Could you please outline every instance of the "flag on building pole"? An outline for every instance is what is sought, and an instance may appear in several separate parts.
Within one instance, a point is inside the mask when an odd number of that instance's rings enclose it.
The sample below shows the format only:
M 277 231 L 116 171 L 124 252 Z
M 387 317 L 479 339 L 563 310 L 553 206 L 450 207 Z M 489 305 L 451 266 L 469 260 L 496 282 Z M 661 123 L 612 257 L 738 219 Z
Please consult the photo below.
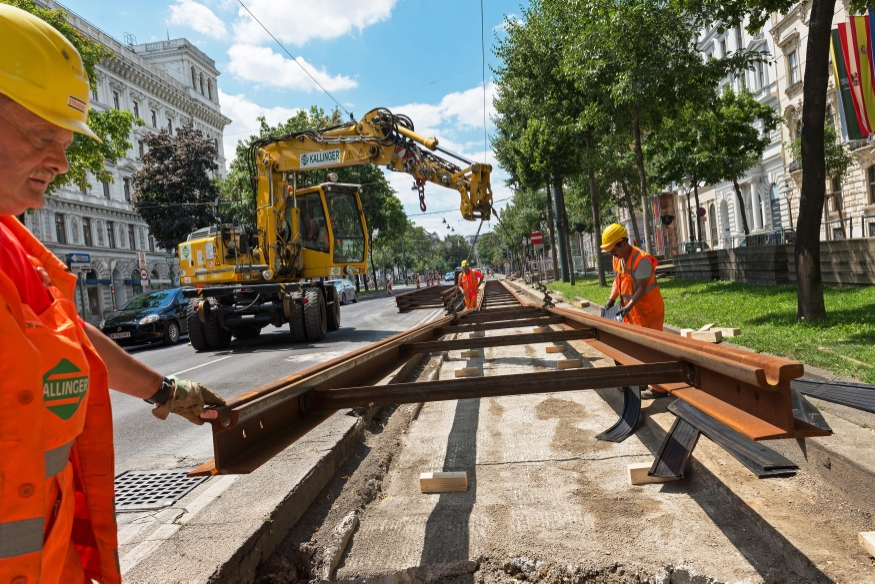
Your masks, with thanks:
M 854 41 L 856 65 L 860 76 L 860 84 L 870 132 L 875 126 L 875 89 L 871 56 L 871 40 L 868 16 L 851 16 L 849 26 Z
M 866 136 L 862 133 L 857 111 L 854 106 L 850 83 L 841 43 L 839 30 L 833 29 L 831 33 L 831 52 L 836 93 L 841 124 L 843 141 L 864 139 Z
M 838 29 L 843 59 L 845 64 L 849 87 L 856 115 L 862 134 L 866 136 L 872 133 L 867 114 L 865 101 L 863 97 L 863 88 L 861 83 L 857 57 L 858 53 L 853 38 L 850 25 L 846 23 L 838 23 Z

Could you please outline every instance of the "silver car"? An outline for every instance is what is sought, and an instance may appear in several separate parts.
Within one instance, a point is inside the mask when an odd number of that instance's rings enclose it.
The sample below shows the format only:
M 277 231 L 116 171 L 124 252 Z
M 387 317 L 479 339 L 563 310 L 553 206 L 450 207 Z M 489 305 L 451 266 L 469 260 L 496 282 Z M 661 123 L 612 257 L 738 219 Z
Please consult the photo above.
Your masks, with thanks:
M 342 278 L 337 280 L 333 280 L 326 282 L 334 285 L 337 291 L 338 296 L 341 305 L 345 304 L 349 301 L 356 303 L 357 299 L 356 286 L 346 278 Z

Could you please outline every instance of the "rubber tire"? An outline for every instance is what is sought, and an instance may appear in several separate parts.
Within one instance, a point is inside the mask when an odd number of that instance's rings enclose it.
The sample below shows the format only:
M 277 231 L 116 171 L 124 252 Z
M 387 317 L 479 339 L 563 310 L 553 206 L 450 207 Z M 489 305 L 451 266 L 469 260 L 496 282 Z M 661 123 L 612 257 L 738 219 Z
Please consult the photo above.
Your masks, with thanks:
M 190 299 L 187 317 L 188 334 L 191 346 L 198 352 L 210 350 L 206 339 L 204 325 L 200 320 L 197 309 L 200 301 L 199 299 Z
M 307 339 L 304 321 L 302 306 L 300 304 L 296 306 L 297 309 L 289 321 L 289 329 L 294 343 L 307 342 Z M 301 292 L 293 292 L 291 294 L 293 298 L 299 299 L 303 296 Z
M 166 322 L 163 337 L 163 343 L 166 345 L 173 345 L 179 342 L 181 331 L 180 325 L 174 320 L 170 320 Z M 170 334 L 172 330 L 175 330 L 175 340 L 172 334 Z
M 324 340 L 327 334 L 327 324 L 326 305 L 324 296 L 322 292 L 319 288 L 310 288 L 305 291 L 305 297 L 308 301 L 304 306 L 304 324 L 308 342 L 319 342 Z
M 233 337 L 242 340 L 255 338 L 259 336 L 261 332 L 262 328 L 252 325 L 238 325 L 231 327 L 231 333 Z
M 330 306 L 326 305 L 327 327 L 327 331 L 335 331 L 339 329 L 341 325 L 341 311 L 340 309 L 341 303 L 335 290 L 334 295 L 334 303 Z
M 230 331 L 222 328 L 219 322 L 219 317 L 218 310 L 215 310 L 218 306 L 218 301 L 212 298 L 206 300 L 213 306 L 214 310 L 210 311 L 210 315 L 207 323 L 204 323 L 204 332 L 208 347 L 212 350 L 218 350 L 227 348 L 230 344 L 232 339 L 232 335 Z

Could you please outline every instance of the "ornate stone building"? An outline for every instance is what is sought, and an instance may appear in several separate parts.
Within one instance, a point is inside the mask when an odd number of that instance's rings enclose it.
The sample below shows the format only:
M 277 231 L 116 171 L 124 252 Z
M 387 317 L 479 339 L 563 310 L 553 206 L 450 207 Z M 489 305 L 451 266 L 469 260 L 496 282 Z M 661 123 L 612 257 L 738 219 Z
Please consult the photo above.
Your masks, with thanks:
M 172 131 L 188 122 L 217 142 L 219 173 L 224 173 L 225 164 L 222 140 L 223 129 L 231 120 L 221 114 L 216 81 L 219 74 L 215 62 L 185 39 L 123 45 L 79 16 L 64 8 L 72 25 L 85 35 L 111 49 L 117 58 L 105 60 L 97 68 L 97 89 L 91 95 L 91 106 L 97 110 L 127 109 L 145 121 L 145 126 L 135 128 L 131 135 L 132 150 L 107 169 L 114 177 L 113 183 L 97 183 L 92 176 L 90 189 L 63 188 L 48 197 L 45 207 L 26 216 L 25 224 L 48 248 L 66 263 L 71 254 L 89 254 L 90 270 L 84 273 L 84 285 L 77 287 L 77 304 L 86 319 L 96 322 L 143 291 L 140 275 L 140 252 L 144 253 L 149 280 L 146 289 L 160 289 L 178 285 L 176 260 L 156 246 L 142 218 L 134 212 L 131 203 L 133 192 L 131 175 L 140 167 L 139 158 L 143 153 L 142 138 L 146 133 L 166 128 Z M 46 7 L 59 8 L 53 1 L 39 0 Z

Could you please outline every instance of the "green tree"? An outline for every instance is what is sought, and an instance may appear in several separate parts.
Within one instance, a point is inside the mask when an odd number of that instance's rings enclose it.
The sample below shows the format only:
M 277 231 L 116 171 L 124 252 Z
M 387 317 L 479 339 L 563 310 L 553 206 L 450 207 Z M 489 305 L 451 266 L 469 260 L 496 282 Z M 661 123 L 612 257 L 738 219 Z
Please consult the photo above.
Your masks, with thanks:
M 72 144 L 66 153 L 70 167 L 69 171 L 56 177 L 46 190 L 49 194 L 66 185 L 74 185 L 80 189 L 89 188 L 88 173 L 92 174 L 98 182 L 113 182 L 113 176 L 105 170 L 105 162 L 114 164 L 133 147 L 129 139 L 133 125 L 142 126 L 144 122 L 129 112 L 112 109 L 102 112 L 89 109 L 87 124 L 104 142 L 99 143 L 89 137 L 76 133 Z M 63 9 L 50 10 L 42 7 L 31 0 L 0 0 L 4 3 L 17 7 L 38 17 L 54 27 L 72 43 L 81 56 L 92 90 L 96 89 L 95 66 L 103 60 L 115 58 L 115 54 L 105 46 L 84 36 L 70 24 Z
M 135 192 L 133 207 L 144 219 L 159 245 L 164 249 L 172 250 L 193 231 L 217 221 L 215 205 L 219 197 L 218 183 L 213 177 L 218 168 L 217 161 L 217 151 L 213 141 L 203 136 L 202 132 L 187 124 L 177 130 L 176 135 L 172 135 L 165 130 L 144 136 L 144 143 L 148 150 L 142 158 L 143 167 L 132 175 Z

